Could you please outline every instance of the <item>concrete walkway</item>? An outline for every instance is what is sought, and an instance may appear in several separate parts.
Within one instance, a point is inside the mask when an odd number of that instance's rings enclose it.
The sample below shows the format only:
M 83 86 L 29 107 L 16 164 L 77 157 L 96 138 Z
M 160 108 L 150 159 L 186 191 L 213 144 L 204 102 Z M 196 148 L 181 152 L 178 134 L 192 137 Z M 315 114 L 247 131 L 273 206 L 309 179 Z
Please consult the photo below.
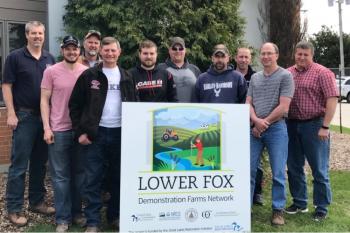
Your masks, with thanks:
M 345 127 L 350 128 L 350 103 L 342 102 L 341 104 L 342 126 Z M 337 106 L 336 112 L 333 119 L 331 123 L 333 125 L 340 125 L 340 106 L 339 102 Z

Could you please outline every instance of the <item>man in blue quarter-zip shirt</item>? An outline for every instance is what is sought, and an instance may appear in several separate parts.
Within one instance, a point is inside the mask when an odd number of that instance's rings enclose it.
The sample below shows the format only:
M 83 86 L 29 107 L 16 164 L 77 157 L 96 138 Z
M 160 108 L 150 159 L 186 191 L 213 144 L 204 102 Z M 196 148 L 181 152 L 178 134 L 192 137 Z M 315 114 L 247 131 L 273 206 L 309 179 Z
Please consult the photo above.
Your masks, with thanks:
M 214 51 L 212 57 L 212 61 L 213 63 L 208 70 L 208 71 L 200 75 L 196 83 L 195 90 L 195 98 L 196 102 L 203 103 L 244 103 L 247 91 L 247 85 L 243 75 L 233 69 L 232 65 L 229 65 L 230 55 L 229 51 L 226 46 L 222 44 L 219 44 L 214 47 Z

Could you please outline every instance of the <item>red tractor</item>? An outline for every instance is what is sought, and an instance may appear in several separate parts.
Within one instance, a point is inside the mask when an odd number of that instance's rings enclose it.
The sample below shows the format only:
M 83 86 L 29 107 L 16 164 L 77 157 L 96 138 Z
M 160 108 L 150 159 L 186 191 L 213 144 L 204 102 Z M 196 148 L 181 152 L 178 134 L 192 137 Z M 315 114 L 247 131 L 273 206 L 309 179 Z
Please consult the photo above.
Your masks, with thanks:
M 166 142 L 170 140 L 171 139 L 175 141 L 177 141 L 179 138 L 177 134 L 173 129 L 169 128 L 167 128 L 163 134 L 161 138 L 163 142 Z

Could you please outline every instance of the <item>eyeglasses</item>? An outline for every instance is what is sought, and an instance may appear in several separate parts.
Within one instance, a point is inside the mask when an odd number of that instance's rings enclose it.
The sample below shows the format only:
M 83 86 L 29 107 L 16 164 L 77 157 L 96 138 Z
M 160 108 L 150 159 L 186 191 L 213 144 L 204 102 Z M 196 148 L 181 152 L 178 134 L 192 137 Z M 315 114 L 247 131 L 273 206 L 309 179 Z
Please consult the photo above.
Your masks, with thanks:
M 182 47 L 172 47 L 172 51 L 182 51 L 185 49 Z
M 264 52 L 259 54 L 261 55 L 259 56 L 272 56 L 272 55 L 277 53 L 273 52 Z

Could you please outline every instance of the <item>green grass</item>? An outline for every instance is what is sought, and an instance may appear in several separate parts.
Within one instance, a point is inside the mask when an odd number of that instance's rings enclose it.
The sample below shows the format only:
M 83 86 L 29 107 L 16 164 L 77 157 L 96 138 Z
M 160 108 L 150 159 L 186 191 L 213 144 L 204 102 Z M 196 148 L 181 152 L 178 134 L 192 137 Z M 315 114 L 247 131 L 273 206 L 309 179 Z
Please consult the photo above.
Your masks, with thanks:
M 313 222 L 311 215 L 313 210 L 312 199 L 312 188 L 311 177 L 308 175 L 309 206 L 309 213 L 293 215 L 285 215 L 286 225 L 281 227 L 274 227 L 270 225 L 271 209 L 271 183 L 267 182 L 264 189 L 265 206 L 253 206 L 252 225 L 252 231 L 255 232 L 350 232 L 350 184 L 349 180 L 350 176 L 350 171 L 330 171 L 333 200 L 329 208 L 329 213 L 328 218 L 323 222 L 319 223 Z M 55 225 L 39 224 L 28 228 L 27 227 L 26 232 L 55 232 Z M 74 226 L 70 228 L 70 232 L 84 232 L 84 229 Z M 340 132 L 340 126 L 331 125 L 331 131 Z M 343 133 L 350 134 L 350 128 L 343 127 Z M 288 190 L 288 199 L 287 206 L 291 204 L 291 200 L 289 192 Z M 112 230 L 105 226 L 104 229 L 105 232 L 112 232 Z M 265 159 L 267 156 L 263 156 Z
M 340 132 L 340 126 L 335 125 L 331 125 L 330 127 L 331 131 L 338 132 Z M 346 134 L 350 134 L 350 128 L 344 127 L 342 127 L 342 133 Z
M 309 212 L 304 214 L 289 215 L 285 214 L 286 225 L 279 227 L 274 227 L 270 225 L 271 209 L 271 188 L 270 190 L 271 183 L 267 182 L 264 190 L 265 206 L 253 206 L 252 225 L 252 231 L 257 232 L 350 232 L 350 197 L 350 184 L 349 179 L 350 175 L 350 171 L 332 171 L 330 172 L 333 197 L 333 201 L 329 208 L 329 214 L 327 219 L 323 222 L 317 223 L 312 220 L 312 213 L 314 210 L 312 203 L 312 188 L 311 177 L 308 175 L 309 205 Z M 288 202 L 287 206 L 291 204 L 291 199 L 288 191 Z
M 333 201 L 329 208 L 329 213 L 328 217 L 324 222 L 318 223 L 313 221 L 311 215 L 313 211 L 312 198 L 311 177 L 308 175 L 309 199 L 309 213 L 293 215 L 285 215 L 286 224 L 281 227 L 274 227 L 270 225 L 271 209 L 271 188 L 270 190 L 271 183 L 267 182 L 264 188 L 264 192 L 265 206 L 253 206 L 252 225 L 252 231 L 255 232 L 350 232 L 350 226 L 349 222 L 350 216 L 350 184 L 349 179 L 350 175 L 350 171 L 331 171 L 330 173 L 333 196 Z M 40 224 L 28 228 L 26 232 L 55 232 L 55 225 Z M 73 227 L 69 230 L 72 232 L 83 232 L 84 229 L 77 227 Z M 290 196 L 288 191 L 288 205 L 291 204 Z M 110 232 L 113 230 L 105 227 L 104 230 Z

